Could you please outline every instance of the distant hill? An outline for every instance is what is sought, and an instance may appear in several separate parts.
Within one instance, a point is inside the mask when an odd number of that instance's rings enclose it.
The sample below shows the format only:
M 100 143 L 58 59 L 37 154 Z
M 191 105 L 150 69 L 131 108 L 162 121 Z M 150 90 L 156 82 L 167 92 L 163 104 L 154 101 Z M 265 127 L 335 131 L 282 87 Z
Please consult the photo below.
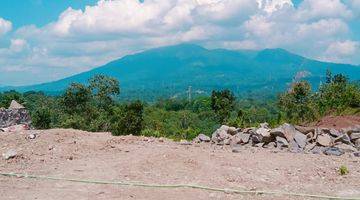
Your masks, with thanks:
M 153 99 L 161 97 L 171 97 L 184 96 L 189 86 L 192 86 L 192 94 L 209 94 L 212 89 L 230 88 L 237 94 L 241 94 L 249 92 L 273 94 L 287 88 L 294 78 L 304 78 L 310 81 L 315 89 L 322 81 L 328 68 L 335 74 L 340 73 L 346 74 L 352 80 L 360 80 L 360 66 L 322 62 L 305 58 L 282 49 L 267 49 L 259 51 L 251 51 L 218 49 L 210 50 L 197 45 L 187 44 L 179 44 L 181 45 L 170 46 L 153 49 L 132 55 L 129 55 L 92 70 L 63 79 L 57 81 L 35 85 L 19 87 L 8 87 L 2 88 L 2 90 L 15 89 L 22 92 L 31 90 L 42 91 L 53 94 L 63 91 L 70 83 L 75 82 L 85 83 L 87 79 L 96 74 L 105 74 L 119 79 L 123 98 L 130 98 Z

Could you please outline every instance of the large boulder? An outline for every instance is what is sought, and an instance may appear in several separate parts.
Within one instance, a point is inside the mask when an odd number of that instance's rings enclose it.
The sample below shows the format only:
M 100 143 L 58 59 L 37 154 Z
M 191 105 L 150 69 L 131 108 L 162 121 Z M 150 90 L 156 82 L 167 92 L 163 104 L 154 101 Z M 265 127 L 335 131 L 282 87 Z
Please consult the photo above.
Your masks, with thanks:
M 317 143 L 322 146 L 327 147 L 331 145 L 332 143 L 331 137 L 329 135 L 325 134 L 320 134 L 322 135 L 318 135 L 317 139 Z
M 298 146 L 302 149 L 304 149 L 304 148 L 306 145 L 307 140 L 307 136 L 302 133 L 298 131 L 296 133 L 295 131 L 294 138 L 294 139 Z
M 354 140 L 359 139 L 360 139 L 360 132 L 354 132 L 350 134 L 350 139 L 354 141 Z
M 268 143 L 272 141 L 272 136 L 270 134 L 270 129 L 264 128 L 260 127 L 262 128 L 260 128 L 255 131 L 255 135 L 252 137 L 255 138 L 259 141 L 257 142 Z
M 10 105 L 8 109 L 25 109 L 25 107 L 16 101 L 14 100 L 12 100 Z

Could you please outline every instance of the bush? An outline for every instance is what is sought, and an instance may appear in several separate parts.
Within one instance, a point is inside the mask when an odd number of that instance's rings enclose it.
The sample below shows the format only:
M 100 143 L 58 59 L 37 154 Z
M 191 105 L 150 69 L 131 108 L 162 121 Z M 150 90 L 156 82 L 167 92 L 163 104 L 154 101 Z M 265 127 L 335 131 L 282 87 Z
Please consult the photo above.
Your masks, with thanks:
M 140 101 L 136 101 L 124 106 L 119 106 L 114 109 L 113 117 L 112 122 L 112 126 L 111 130 L 113 135 L 128 135 L 126 134 L 140 135 L 141 132 L 143 128 L 143 105 Z
M 33 124 L 35 128 L 40 129 L 49 129 L 51 124 L 51 113 L 49 109 L 47 108 L 41 108 L 37 110 L 36 110 L 34 114 L 32 116 L 32 124 Z

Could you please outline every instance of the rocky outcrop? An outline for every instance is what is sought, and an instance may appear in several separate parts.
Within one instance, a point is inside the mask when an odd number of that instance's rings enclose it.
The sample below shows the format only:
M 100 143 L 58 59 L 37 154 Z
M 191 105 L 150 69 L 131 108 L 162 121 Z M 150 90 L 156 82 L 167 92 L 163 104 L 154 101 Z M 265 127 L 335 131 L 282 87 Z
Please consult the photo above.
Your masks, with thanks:
M 358 125 L 344 129 L 338 130 L 334 129 L 311 127 L 294 126 L 286 123 L 278 127 L 271 129 L 267 123 L 263 123 L 258 127 L 243 128 L 244 129 L 223 125 L 212 134 L 211 141 L 213 144 L 222 145 L 229 145 L 238 147 L 242 145 L 250 145 L 256 147 L 273 148 L 286 149 L 292 152 L 305 152 L 318 154 L 333 155 L 339 156 L 345 153 L 354 153 L 354 156 L 360 149 L 360 126 Z M 204 138 L 202 142 L 208 142 L 208 138 L 204 137 L 204 135 L 199 135 L 196 140 L 197 141 L 201 142 L 200 138 Z M 236 152 L 240 150 L 237 149 Z
M 29 127 L 31 123 L 31 119 L 29 114 L 27 110 L 20 104 L 13 100 L 9 108 L 8 109 L 0 108 L 0 127 L 1 129 L 10 127 L 18 125 L 25 125 L 28 127 Z

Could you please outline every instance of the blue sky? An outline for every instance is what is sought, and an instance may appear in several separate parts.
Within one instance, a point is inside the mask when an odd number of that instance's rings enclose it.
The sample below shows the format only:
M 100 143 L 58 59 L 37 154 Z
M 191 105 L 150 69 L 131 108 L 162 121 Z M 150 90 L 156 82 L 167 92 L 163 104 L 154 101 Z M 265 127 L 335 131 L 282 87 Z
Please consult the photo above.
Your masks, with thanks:
M 134 0 L 1 0 L 0 7 L 0 85 L 25 85 L 55 80 L 88 70 L 125 55 L 156 47 L 186 42 L 199 44 L 209 48 L 246 49 L 283 48 L 307 57 L 324 61 L 355 64 L 360 65 L 360 0 L 165 0 L 146 0 L 142 2 Z

